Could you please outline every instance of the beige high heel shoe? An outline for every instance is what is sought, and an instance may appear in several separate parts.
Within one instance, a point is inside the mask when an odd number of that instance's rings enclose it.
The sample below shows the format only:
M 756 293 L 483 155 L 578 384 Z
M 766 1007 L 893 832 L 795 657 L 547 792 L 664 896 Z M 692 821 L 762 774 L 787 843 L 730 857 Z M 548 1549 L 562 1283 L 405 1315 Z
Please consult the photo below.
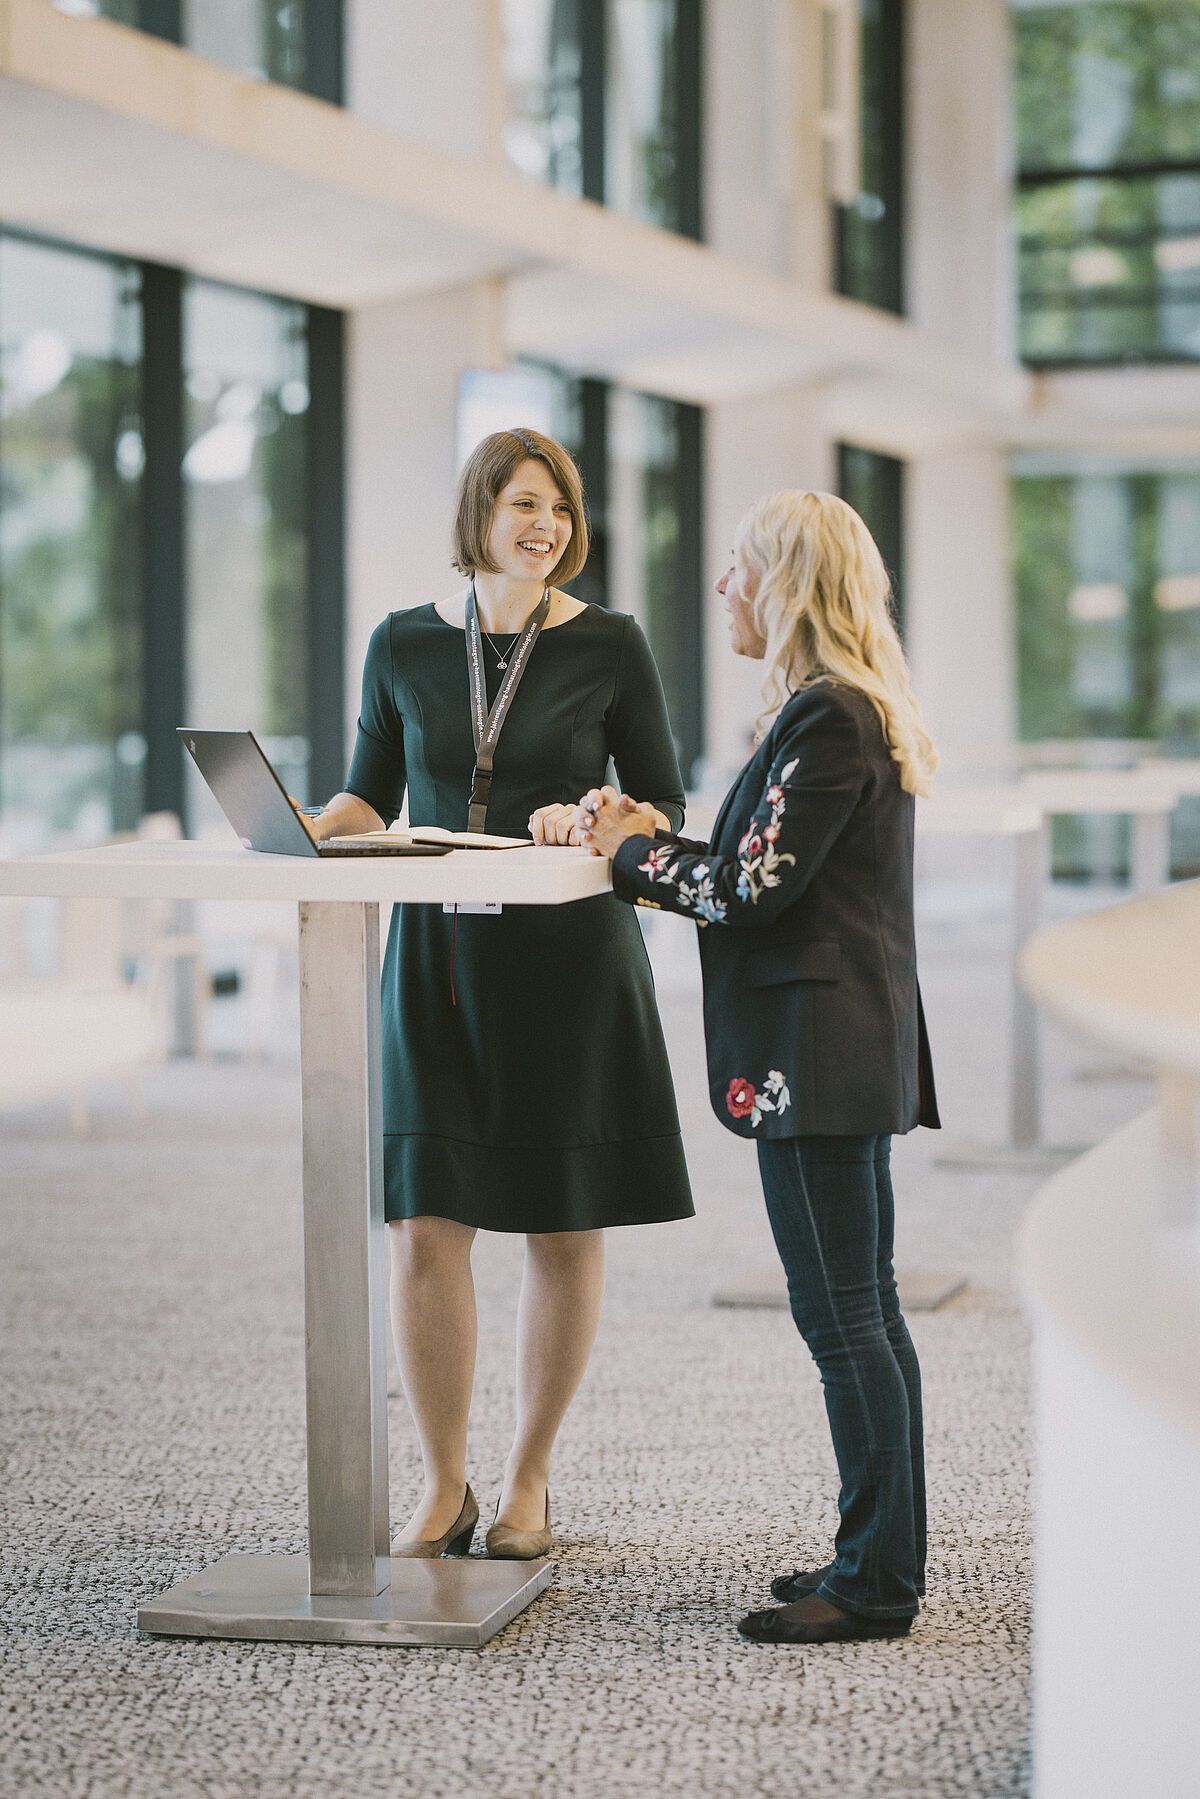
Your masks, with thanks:
M 468 1555 L 479 1516 L 478 1505 L 469 1484 L 467 1484 L 463 1506 L 457 1519 L 447 1532 L 438 1539 L 394 1543 L 389 1551 L 392 1558 L 411 1558 L 434 1559 L 445 1556 L 462 1557 Z
M 486 1533 L 486 1549 L 488 1556 L 494 1559 L 534 1559 L 550 1554 L 553 1544 L 549 1495 L 547 1489 L 545 1524 L 540 1531 L 523 1531 L 494 1521 Z M 500 1502 L 498 1498 L 496 1513 L 497 1519 Z

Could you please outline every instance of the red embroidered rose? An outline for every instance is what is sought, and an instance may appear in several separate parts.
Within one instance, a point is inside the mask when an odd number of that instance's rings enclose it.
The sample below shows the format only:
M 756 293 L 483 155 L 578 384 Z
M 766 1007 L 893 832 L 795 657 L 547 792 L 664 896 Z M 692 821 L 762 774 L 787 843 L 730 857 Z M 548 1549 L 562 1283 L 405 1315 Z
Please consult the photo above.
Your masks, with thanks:
M 726 1107 L 733 1118 L 740 1118 L 749 1115 L 754 1108 L 756 1097 L 756 1091 L 753 1085 L 743 1078 L 738 1077 L 731 1081 L 726 1096 Z
M 765 840 L 769 843 L 774 843 L 778 838 L 780 833 L 778 827 L 772 824 L 765 828 L 763 835 Z
M 762 848 L 762 839 L 752 826 L 741 841 L 738 847 L 739 858 L 754 861 L 761 854 Z

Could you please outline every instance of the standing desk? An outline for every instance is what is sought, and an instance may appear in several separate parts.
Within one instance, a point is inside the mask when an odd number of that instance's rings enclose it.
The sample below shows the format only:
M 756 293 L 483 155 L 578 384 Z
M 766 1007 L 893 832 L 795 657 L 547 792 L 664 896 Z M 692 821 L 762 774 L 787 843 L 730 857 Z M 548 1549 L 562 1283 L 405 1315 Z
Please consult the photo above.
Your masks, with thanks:
M 1135 769 L 1119 770 L 1086 769 L 1032 770 L 1022 776 L 1017 792 L 1048 815 L 1073 814 L 1124 815 L 1130 818 L 1130 887 L 1134 896 L 1154 892 L 1169 884 L 1169 822 L 1180 797 L 1181 783 L 1172 776 L 1173 765 L 1148 763 Z M 1050 848 L 1047 824 L 1044 876 L 1049 877 Z
M 308 1555 L 230 1555 L 139 1607 L 138 1628 L 156 1634 L 271 1640 L 480 1646 L 528 1605 L 551 1581 L 551 1561 L 414 1560 L 389 1556 L 380 1042 L 380 906 L 394 902 L 434 904 L 490 900 L 508 904 L 562 904 L 610 890 L 609 863 L 575 847 L 461 852 L 426 858 L 298 858 L 190 843 L 132 843 L 0 862 L 0 895 L 294 901 L 299 905 L 308 1520 Z

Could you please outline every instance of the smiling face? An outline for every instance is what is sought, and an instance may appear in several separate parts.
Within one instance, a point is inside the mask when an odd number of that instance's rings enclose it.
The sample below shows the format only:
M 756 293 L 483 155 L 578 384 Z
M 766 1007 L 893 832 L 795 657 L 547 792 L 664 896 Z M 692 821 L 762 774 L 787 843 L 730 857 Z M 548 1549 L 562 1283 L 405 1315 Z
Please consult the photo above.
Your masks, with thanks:
M 735 543 L 730 568 L 715 582 L 716 590 L 724 597 L 729 620 L 730 644 L 735 654 L 760 660 L 766 651 L 766 637 L 759 627 L 755 602 L 760 580 L 758 573 L 748 565 L 739 547 Z
M 487 540 L 487 554 L 496 572 L 516 579 L 545 581 L 562 558 L 573 533 L 572 510 L 545 463 L 531 457 L 519 464 L 497 497 Z

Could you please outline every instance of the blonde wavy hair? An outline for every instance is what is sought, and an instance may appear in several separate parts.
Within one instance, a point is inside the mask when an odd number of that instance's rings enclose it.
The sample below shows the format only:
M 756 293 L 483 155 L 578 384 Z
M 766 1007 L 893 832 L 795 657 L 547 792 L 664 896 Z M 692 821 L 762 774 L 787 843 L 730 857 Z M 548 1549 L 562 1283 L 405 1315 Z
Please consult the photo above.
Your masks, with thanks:
M 859 689 L 873 704 L 904 788 L 913 794 L 928 794 L 938 757 L 912 689 L 908 668 L 891 613 L 891 584 L 879 550 L 859 515 L 840 497 L 822 492 L 786 491 L 765 496 L 749 510 L 735 533 L 735 555 L 760 578 L 753 604 L 759 630 L 766 640 L 764 706 L 756 724 L 760 741 L 792 692 L 825 676 Z

